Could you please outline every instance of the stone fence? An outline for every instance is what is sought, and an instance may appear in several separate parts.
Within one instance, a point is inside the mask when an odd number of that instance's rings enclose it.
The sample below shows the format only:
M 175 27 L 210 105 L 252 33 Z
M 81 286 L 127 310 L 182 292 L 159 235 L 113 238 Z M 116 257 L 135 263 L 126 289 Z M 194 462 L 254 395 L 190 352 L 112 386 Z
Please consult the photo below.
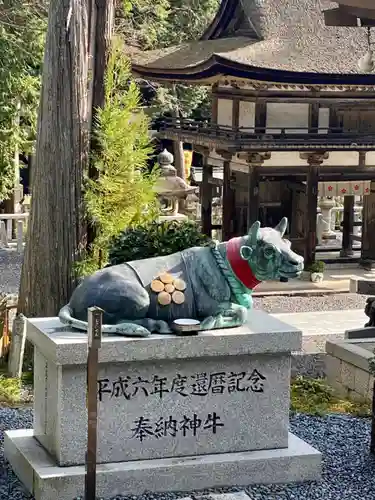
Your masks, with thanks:
M 24 238 L 25 231 L 24 231 L 29 215 L 28 213 L 10 214 L 6 213 L 4 214 L 0 214 L 0 248 L 9 248 L 16 245 L 17 251 L 21 252 L 23 250 Z M 15 233 L 15 239 L 14 236 L 14 231 Z

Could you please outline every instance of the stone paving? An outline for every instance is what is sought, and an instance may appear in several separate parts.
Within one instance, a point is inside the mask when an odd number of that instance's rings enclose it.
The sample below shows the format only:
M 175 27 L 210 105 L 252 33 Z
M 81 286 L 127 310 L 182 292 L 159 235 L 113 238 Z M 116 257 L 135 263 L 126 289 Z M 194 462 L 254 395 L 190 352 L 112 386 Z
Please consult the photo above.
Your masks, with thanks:
M 302 353 L 307 354 L 325 353 L 325 346 L 327 340 L 335 341 L 344 339 L 344 330 L 362 328 L 368 319 L 362 309 L 353 309 L 351 310 L 325 311 L 311 312 L 271 314 L 284 322 L 301 330 L 303 335 L 302 342 Z
M 282 293 L 285 294 L 320 292 L 337 293 L 350 292 L 350 279 L 375 279 L 375 273 L 364 270 L 357 265 L 341 265 L 339 268 L 334 265 L 328 265 L 324 273 L 324 280 L 320 283 L 313 283 L 309 280 L 295 279 L 284 282 L 271 281 L 262 283 L 257 286 L 255 290 L 254 296 Z
M 271 314 L 282 321 L 302 330 L 304 336 L 323 335 L 331 335 L 344 334 L 344 330 L 363 327 L 365 323 L 368 319 L 362 309 L 356 309 L 352 310 L 326 311 Z

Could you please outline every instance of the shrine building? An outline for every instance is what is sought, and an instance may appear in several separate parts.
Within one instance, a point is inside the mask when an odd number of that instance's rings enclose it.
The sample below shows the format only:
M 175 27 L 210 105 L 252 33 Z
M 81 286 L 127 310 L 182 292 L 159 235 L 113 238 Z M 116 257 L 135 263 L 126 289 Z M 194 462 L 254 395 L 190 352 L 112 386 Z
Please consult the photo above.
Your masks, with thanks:
M 222 183 L 222 239 L 245 233 L 251 224 L 258 219 L 264 224 L 276 223 L 283 215 L 289 218 L 288 236 L 295 250 L 303 254 L 308 264 L 319 258 L 316 245 L 318 199 L 328 200 L 336 196 L 344 196 L 344 213 L 341 257 L 350 257 L 353 253 L 355 196 L 363 196 L 361 249 L 360 260 L 367 268 L 375 264 L 375 72 L 372 57 L 372 27 L 375 22 L 375 11 L 367 7 L 372 0 L 344 0 L 339 4 L 323 0 L 222 0 L 217 15 L 199 40 L 165 49 L 139 53 L 133 57 L 133 75 L 155 82 L 210 86 L 212 94 L 211 122 L 200 122 L 181 118 L 165 120 L 159 131 L 159 137 L 186 142 L 203 155 L 201 194 L 203 231 L 210 235 L 212 231 L 212 186 Z M 219 166 L 223 171 L 222 181 L 212 174 Z M 362 3 L 359 9 L 349 5 Z

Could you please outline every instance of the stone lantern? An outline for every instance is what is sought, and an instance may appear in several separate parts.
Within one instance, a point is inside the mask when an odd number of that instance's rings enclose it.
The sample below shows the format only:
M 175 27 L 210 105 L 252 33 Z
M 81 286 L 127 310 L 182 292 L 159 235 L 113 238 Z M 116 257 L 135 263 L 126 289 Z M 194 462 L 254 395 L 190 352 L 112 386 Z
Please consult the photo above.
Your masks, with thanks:
M 198 189 L 197 187 L 193 187 L 186 183 L 182 178 L 178 177 L 176 169 L 173 165 L 174 158 L 172 154 L 165 149 L 158 155 L 158 162 L 160 166 L 161 175 L 156 183 L 154 188 L 161 202 L 165 204 L 162 210 L 161 220 L 176 220 L 185 219 L 187 216 L 183 214 L 179 213 L 179 201 L 184 200 L 190 195 L 196 193 Z
M 321 213 L 321 217 L 327 224 L 322 233 L 322 239 L 336 239 L 336 234 L 331 230 L 331 226 L 332 210 L 335 206 L 335 201 L 331 198 L 326 197 L 322 197 L 319 201 L 319 206 Z

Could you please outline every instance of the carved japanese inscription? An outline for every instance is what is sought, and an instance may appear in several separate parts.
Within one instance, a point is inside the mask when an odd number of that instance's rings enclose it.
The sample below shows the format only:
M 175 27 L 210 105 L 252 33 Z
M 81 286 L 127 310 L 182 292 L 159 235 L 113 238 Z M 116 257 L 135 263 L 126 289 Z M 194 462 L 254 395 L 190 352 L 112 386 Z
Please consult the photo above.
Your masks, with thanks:
M 99 403 L 110 404 L 111 400 L 121 399 L 129 402 L 137 398 L 156 398 L 162 400 L 167 395 L 177 398 L 203 398 L 209 396 L 222 396 L 241 393 L 246 397 L 247 393 L 263 393 L 265 389 L 266 377 L 258 369 L 254 368 L 248 371 L 225 371 L 203 372 L 186 375 L 178 373 L 170 377 L 154 374 L 150 377 L 121 374 L 116 379 L 102 378 L 97 381 L 97 391 Z M 158 439 L 162 438 L 193 437 L 210 432 L 214 435 L 225 425 L 220 415 L 214 409 L 206 414 L 198 414 L 194 412 L 177 417 L 175 415 L 159 416 L 139 415 L 134 421 L 128 438 L 143 441 L 151 438 Z
M 98 435 L 103 437 L 98 440 L 98 455 L 109 461 L 116 461 L 191 456 L 206 454 L 266 449 L 276 446 L 283 447 L 288 445 L 289 386 L 290 368 L 287 356 L 276 357 L 240 355 L 227 357 L 205 356 L 195 359 L 180 359 L 144 361 L 103 365 L 97 379 L 98 419 Z M 233 341 L 229 334 L 227 342 Z

